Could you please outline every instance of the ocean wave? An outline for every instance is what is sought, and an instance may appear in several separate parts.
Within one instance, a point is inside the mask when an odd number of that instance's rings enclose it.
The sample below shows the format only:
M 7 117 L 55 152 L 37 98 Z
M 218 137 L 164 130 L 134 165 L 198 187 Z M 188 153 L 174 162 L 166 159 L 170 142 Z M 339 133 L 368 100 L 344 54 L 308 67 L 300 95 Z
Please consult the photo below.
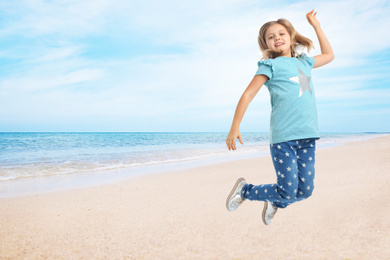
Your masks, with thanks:
M 64 134 L 54 133 L 28 134 L 0 134 L 0 147 L 1 151 L 0 162 L 0 182 L 24 178 L 44 176 L 62 175 L 111 170 L 117 169 L 146 167 L 156 165 L 169 164 L 210 159 L 222 159 L 226 160 L 259 155 L 261 152 L 268 151 L 268 134 L 262 133 L 242 133 L 246 145 L 238 145 L 239 149 L 230 153 L 225 146 L 226 133 L 115 133 Z M 318 141 L 319 147 L 359 140 L 366 140 L 370 138 L 381 136 L 381 134 L 326 134 Z

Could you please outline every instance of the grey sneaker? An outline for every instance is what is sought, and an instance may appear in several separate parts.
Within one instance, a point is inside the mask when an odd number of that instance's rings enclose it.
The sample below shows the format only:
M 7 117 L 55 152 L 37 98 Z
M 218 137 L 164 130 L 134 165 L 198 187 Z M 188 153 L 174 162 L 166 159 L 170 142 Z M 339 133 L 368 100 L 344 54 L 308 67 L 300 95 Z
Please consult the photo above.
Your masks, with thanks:
M 264 207 L 262 215 L 262 219 L 264 224 L 266 225 L 270 225 L 273 218 L 277 211 L 277 208 L 273 207 L 271 202 L 267 202 L 267 200 L 264 204 Z
M 227 199 L 226 203 L 227 209 L 231 212 L 235 211 L 244 201 L 244 198 L 242 198 L 241 193 L 243 186 L 247 183 L 244 178 L 239 178 L 235 184 Z

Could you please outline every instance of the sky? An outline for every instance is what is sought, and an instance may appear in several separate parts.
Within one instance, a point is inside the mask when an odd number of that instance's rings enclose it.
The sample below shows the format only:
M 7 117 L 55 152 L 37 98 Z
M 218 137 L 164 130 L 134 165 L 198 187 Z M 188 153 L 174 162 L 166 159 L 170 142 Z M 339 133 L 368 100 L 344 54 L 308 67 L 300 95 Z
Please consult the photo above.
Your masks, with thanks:
M 320 55 L 320 47 L 313 29 L 306 20 L 305 14 L 315 8 L 317 17 L 334 50 L 335 59 L 331 64 L 312 70 L 312 82 L 315 88 L 321 132 L 390 132 L 390 34 L 387 30 L 390 26 L 390 2 L 385 0 L 303 1 L 279 0 L 274 1 L 234 0 L 142 0 L 20 0 L 16 1 L 0 0 L 0 132 L 65 132 L 69 131 L 84 132 L 174 131 L 193 132 L 229 132 L 236 106 L 241 95 L 255 74 L 261 55 L 257 42 L 258 30 L 266 21 L 287 18 L 301 34 L 313 40 L 315 47 L 308 56 Z M 271 107 L 268 89 L 263 86 L 250 105 L 241 124 L 241 132 L 268 132 Z

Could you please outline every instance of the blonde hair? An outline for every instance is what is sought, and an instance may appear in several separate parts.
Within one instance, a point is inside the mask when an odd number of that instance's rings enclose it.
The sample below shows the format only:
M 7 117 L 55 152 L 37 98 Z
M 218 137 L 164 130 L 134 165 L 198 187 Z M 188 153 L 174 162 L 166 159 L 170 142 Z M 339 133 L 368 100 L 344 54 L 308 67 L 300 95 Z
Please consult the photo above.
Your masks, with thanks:
M 303 36 L 297 32 L 293 26 L 288 20 L 284 19 L 279 19 L 276 21 L 271 21 L 266 23 L 260 28 L 259 33 L 258 40 L 259 46 L 263 54 L 262 59 L 276 58 L 279 54 L 272 51 L 267 47 L 265 36 L 267 29 L 271 26 L 275 24 L 280 24 L 285 27 L 291 37 L 291 41 L 292 45 L 290 46 L 291 52 L 291 56 L 294 57 L 299 56 L 297 50 L 301 47 L 305 48 L 306 46 L 308 53 L 314 46 L 310 39 Z

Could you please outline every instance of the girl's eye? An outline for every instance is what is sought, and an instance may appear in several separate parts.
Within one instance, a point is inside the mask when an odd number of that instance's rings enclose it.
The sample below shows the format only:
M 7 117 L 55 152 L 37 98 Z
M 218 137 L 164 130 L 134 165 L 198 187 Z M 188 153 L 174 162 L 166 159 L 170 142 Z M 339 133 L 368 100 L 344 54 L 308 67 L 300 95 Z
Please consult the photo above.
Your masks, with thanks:
M 269 39 L 272 39 L 274 37 L 270 36 Z

